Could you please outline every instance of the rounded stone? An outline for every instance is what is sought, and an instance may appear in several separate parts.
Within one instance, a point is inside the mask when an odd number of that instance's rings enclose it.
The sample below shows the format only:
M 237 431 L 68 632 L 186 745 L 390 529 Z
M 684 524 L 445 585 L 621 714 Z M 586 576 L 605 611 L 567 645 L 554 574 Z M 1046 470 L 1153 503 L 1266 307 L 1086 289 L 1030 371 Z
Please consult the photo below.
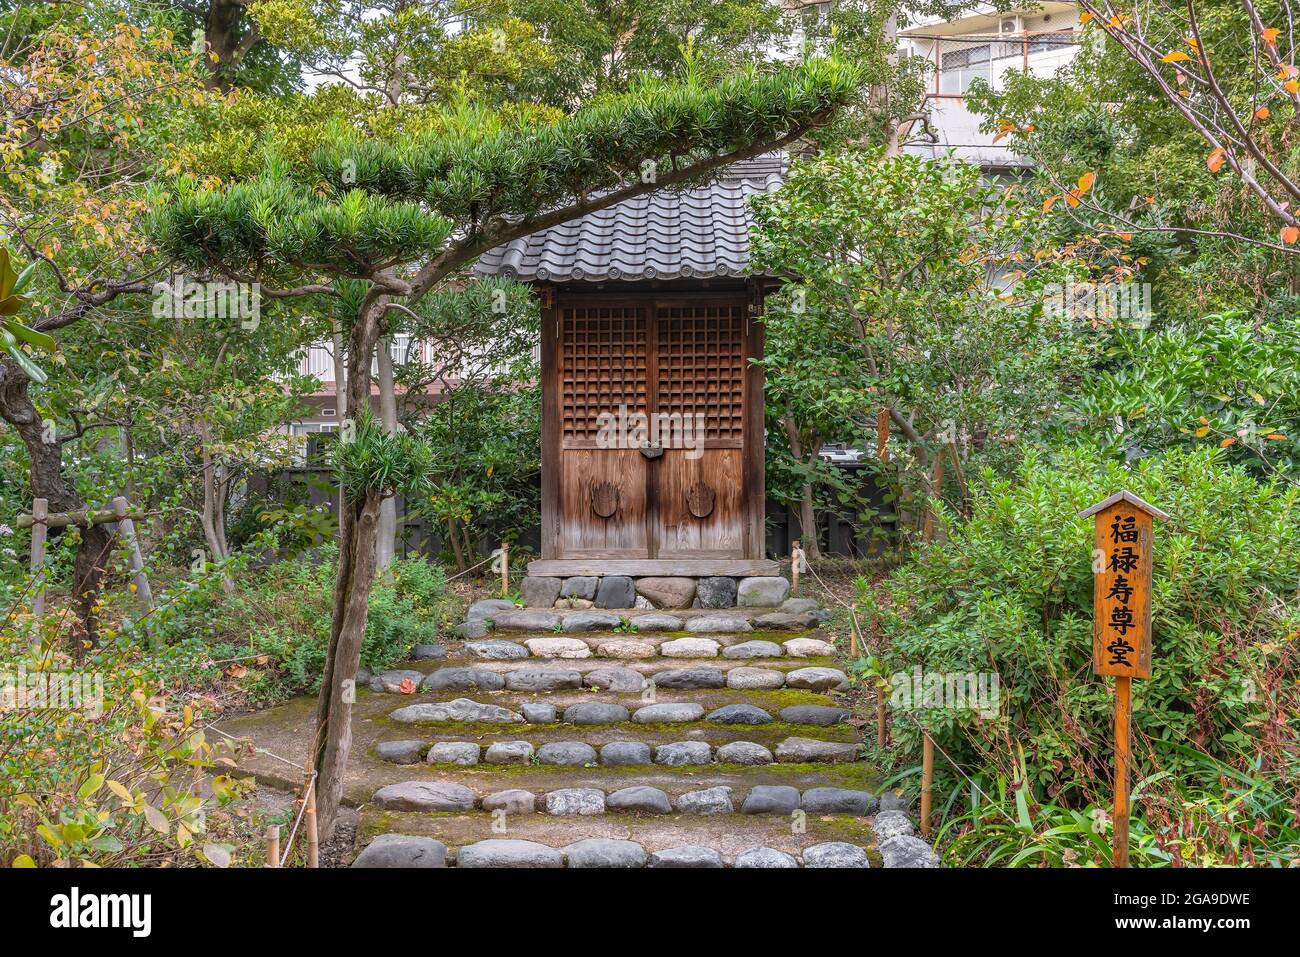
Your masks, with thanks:
M 710 746 L 707 742 L 699 741 L 684 741 L 661 745 L 655 748 L 655 764 L 674 767 L 690 765 L 699 765 L 711 763 L 712 759 L 712 751 Z
M 779 763 L 801 763 L 818 762 L 841 763 L 853 762 L 858 759 L 860 746 L 854 743 L 835 742 L 799 737 L 790 737 L 780 742 L 776 747 L 775 755 Z
M 638 632 L 653 632 L 657 631 L 664 632 L 679 631 L 684 628 L 683 619 L 678 616 L 660 613 L 633 616 L 630 620 Z
M 426 745 L 421 740 L 408 740 L 388 741 L 380 742 L 377 746 L 376 753 L 380 760 L 398 764 L 416 764 L 422 760 Z
M 894 837 L 914 835 L 915 829 L 911 820 L 905 812 L 897 810 L 879 812 L 873 820 L 872 827 L 878 845 Z
M 790 582 L 782 576 L 757 576 L 741 579 L 737 588 L 737 605 L 741 607 L 761 607 L 780 606 L 789 596 Z
M 409 781 L 381 787 L 373 796 L 372 801 L 376 807 L 387 810 L 406 811 L 456 811 L 473 810 L 476 799 L 474 792 L 462 785 L 447 782 L 427 781 Z
M 728 678 L 721 669 L 710 666 L 698 666 L 690 668 L 662 671 L 654 674 L 652 680 L 656 687 L 681 690 L 712 689 L 725 687 Z
M 707 719 L 714 722 L 726 724 L 743 724 L 754 725 L 770 723 L 774 720 L 768 712 L 751 704 L 741 703 L 736 703 L 723 706 L 708 714 Z
M 770 785 L 757 785 L 751 789 L 742 806 L 742 813 L 749 814 L 788 814 L 800 808 L 800 792 L 792 786 Z
M 814 627 L 817 623 L 816 619 L 810 614 L 804 613 L 793 613 L 778 611 L 762 615 L 753 620 L 754 627 L 763 630 L 778 630 L 797 631 L 804 630 Z
M 374 838 L 350 865 L 354 868 L 441 868 L 446 866 L 446 845 L 432 838 L 400 834 L 383 834 Z
M 414 645 L 411 652 L 411 660 L 438 660 L 447 658 L 448 654 L 448 650 L 444 645 L 426 643 Z
M 569 706 L 564 712 L 563 719 L 566 723 L 581 725 L 589 725 L 615 723 L 627 721 L 631 714 L 626 707 L 612 703 L 600 702 L 583 702 Z
M 549 610 L 533 609 L 517 609 L 498 613 L 493 620 L 495 628 L 499 630 L 534 632 L 549 632 L 556 628 L 561 621 L 560 616 Z
M 765 869 L 788 868 L 798 868 L 798 863 L 794 857 L 786 853 L 771 847 L 753 847 L 738 854 L 733 865 L 737 868 L 761 868 Z
M 666 793 L 657 788 L 646 786 L 632 786 L 615 791 L 606 797 L 606 806 L 608 810 L 638 813 L 667 814 L 672 813 L 672 805 Z
M 638 723 L 683 723 L 698 720 L 703 716 L 704 710 L 701 705 L 694 703 L 662 703 L 645 706 L 637 710 L 633 716 L 633 720 Z
M 732 741 L 718 747 L 716 754 L 716 758 L 719 763 L 726 763 L 746 765 L 761 765 L 773 763 L 775 759 L 771 751 L 763 745 L 757 743 L 744 741 Z
M 532 792 L 522 789 L 508 789 L 488 795 L 482 799 L 482 807 L 485 812 L 504 811 L 507 815 L 533 813 L 536 808 L 536 797 Z
M 711 639 L 686 637 L 662 642 L 659 651 L 660 655 L 673 658 L 708 658 L 717 656 L 719 648 L 719 643 Z
M 536 754 L 538 763 L 546 765 L 575 766 L 595 763 L 597 756 L 595 749 L 591 746 L 583 742 L 549 742 L 538 748 Z
M 698 579 L 697 584 L 697 597 L 701 607 L 711 609 L 730 608 L 736 606 L 737 585 L 735 579 L 728 577 L 715 576 Z
M 526 741 L 507 741 L 505 742 L 495 742 L 488 746 L 483 758 L 485 763 L 497 765 L 525 765 L 530 764 L 534 755 L 533 745 Z
M 392 720 L 404 723 L 433 722 L 476 722 L 501 724 L 519 722 L 523 720 L 521 715 L 499 706 L 479 703 L 469 699 L 459 698 L 449 702 L 432 703 L 428 702 L 410 705 L 392 712 L 390 716 Z
M 594 600 L 599 578 L 594 576 L 575 576 L 564 580 L 560 593 L 561 597 L 585 600 Z
M 563 854 L 559 850 L 531 841 L 508 839 L 490 839 L 462 847 L 457 854 L 456 865 L 462 868 L 485 868 L 490 867 L 513 868 L 558 868 L 563 866 Z
M 783 709 L 779 712 L 781 720 L 788 723 L 805 724 L 820 726 L 829 726 L 847 721 L 851 714 L 850 709 L 820 705 L 794 705 Z
M 869 791 L 843 789 L 835 787 L 819 787 L 806 790 L 802 796 L 802 809 L 811 814 L 848 814 L 860 816 L 867 815 L 875 809 L 876 798 Z
M 879 803 L 881 811 L 908 811 L 916 804 L 913 796 L 895 789 L 890 789 L 881 794 Z
M 600 838 L 590 838 L 568 845 L 564 850 L 570 868 L 639 868 L 646 865 L 646 852 L 640 845 L 632 841 Z
M 818 601 L 808 598 L 790 598 L 781 604 L 781 610 L 788 613 L 803 614 L 815 612 L 819 609 Z
M 496 691 L 505 687 L 505 680 L 499 673 L 468 667 L 444 667 L 436 670 L 423 678 L 423 686 L 429 690 L 455 690 L 460 691 L 473 690 Z
M 375 692 L 400 693 L 399 688 L 403 681 L 409 680 L 413 685 L 418 686 L 424 677 L 423 673 L 412 669 L 387 670 L 372 676 L 369 685 L 370 689 Z
M 580 688 L 582 681 L 582 674 L 575 670 L 561 670 L 538 668 L 520 668 L 508 673 L 505 678 L 505 687 L 513 691 L 540 692 Z
M 551 658 L 574 659 L 589 658 L 592 653 L 586 642 L 573 638 L 555 637 L 527 639 L 525 644 L 529 652 L 536 657 Z
M 780 657 L 784 654 L 782 647 L 774 642 L 759 640 L 752 640 L 725 647 L 722 651 L 723 657 L 731 659 L 740 659 L 774 657 Z
M 453 635 L 458 638 L 465 639 L 483 639 L 491 632 L 490 623 L 485 619 L 479 618 L 469 620 L 458 625 L 453 628 Z
M 595 600 L 596 608 L 630 608 L 635 606 L 636 595 L 632 578 L 625 576 L 607 576 L 602 577 L 596 591 Z
M 638 594 L 645 597 L 657 608 L 687 608 L 691 606 L 696 594 L 696 584 L 694 579 L 683 577 L 648 577 L 638 579 L 635 584 L 635 589 Z
M 783 687 L 785 682 L 784 672 L 777 670 L 742 666 L 730 669 L 726 674 L 726 686 L 733 689 L 773 690 Z
M 544 797 L 546 813 L 555 816 L 589 816 L 603 814 L 605 810 L 605 796 L 603 791 L 591 788 L 566 788 L 548 792 Z
M 525 647 L 514 642 L 498 639 L 494 640 L 475 641 L 467 643 L 466 648 L 474 657 L 493 660 L 509 660 L 529 657 L 529 652 Z
M 782 643 L 786 655 L 793 657 L 821 657 L 833 655 L 835 650 L 833 645 L 823 640 L 805 637 L 789 639 Z
M 619 627 L 623 622 L 621 616 L 608 612 L 600 611 L 580 611 L 567 614 L 564 618 L 562 627 L 565 632 L 609 631 Z
M 597 648 L 597 653 L 603 657 L 622 659 L 635 659 L 653 657 L 656 653 L 656 649 L 653 643 L 644 640 L 628 639 L 610 639 L 600 643 Z
M 618 766 L 633 765 L 647 765 L 652 763 L 652 751 L 649 745 L 641 742 L 621 741 L 616 741 L 604 745 L 600 750 L 600 763 L 604 765 Z
M 940 858 L 926 841 L 918 837 L 909 835 L 901 835 L 887 840 L 879 844 L 884 868 L 936 868 L 940 866 Z
M 706 815 L 733 813 L 734 807 L 731 798 L 731 788 L 727 786 L 719 786 L 687 792 L 680 795 L 674 800 L 674 806 L 679 812 Z
M 480 757 L 480 748 L 478 744 L 471 742 L 439 742 L 432 745 L 427 752 L 426 762 L 432 764 L 452 764 L 464 766 L 478 765 Z
M 689 619 L 686 623 L 686 631 L 694 633 L 734 633 L 751 631 L 752 627 L 747 619 L 728 616 L 696 616 Z M 685 641 L 691 639 L 679 639 Z
M 484 599 L 475 602 L 470 606 L 466 617 L 468 621 L 493 619 L 500 612 L 516 610 L 517 606 L 511 601 L 503 599 Z
M 724 866 L 721 856 L 715 849 L 699 846 L 681 846 L 657 851 L 651 854 L 648 866 L 654 868 L 705 869 L 720 868 Z
M 555 705 L 547 703 L 526 703 L 521 705 L 521 713 L 527 722 L 536 724 L 553 723 L 557 721 L 557 709 Z
M 647 680 L 642 674 L 630 668 L 616 667 L 606 667 L 589 671 L 583 679 L 585 684 L 590 687 L 618 692 L 634 693 L 639 692 L 647 686 Z
M 843 842 L 829 842 L 805 848 L 802 853 L 804 866 L 811 868 L 869 868 L 870 864 L 865 849 Z
M 821 667 L 809 667 L 794 670 L 787 673 L 786 678 L 787 687 L 820 691 L 844 689 L 850 685 L 847 675 L 842 671 L 836 669 Z
M 540 577 L 528 576 L 523 581 L 521 588 L 521 595 L 526 606 L 534 608 L 548 608 L 553 606 L 560 593 L 561 583 L 560 579 L 551 577 Z

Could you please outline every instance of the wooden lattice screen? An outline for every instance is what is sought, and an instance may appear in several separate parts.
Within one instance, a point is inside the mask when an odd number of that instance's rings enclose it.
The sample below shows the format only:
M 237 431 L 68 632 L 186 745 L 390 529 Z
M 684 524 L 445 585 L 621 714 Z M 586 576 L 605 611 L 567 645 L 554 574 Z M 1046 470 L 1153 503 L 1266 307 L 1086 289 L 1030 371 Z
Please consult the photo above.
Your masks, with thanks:
M 608 412 L 615 413 L 622 404 L 630 411 L 645 411 L 647 406 L 647 326 L 645 309 L 634 306 L 566 308 L 562 315 L 561 364 L 562 368 L 561 399 L 562 434 L 565 439 L 594 440 L 599 432 L 598 415 Z
M 705 438 L 739 441 L 743 435 L 745 361 L 743 351 L 744 307 L 737 305 L 663 306 L 658 309 L 657 362 L 657 412 L 705 415 Z

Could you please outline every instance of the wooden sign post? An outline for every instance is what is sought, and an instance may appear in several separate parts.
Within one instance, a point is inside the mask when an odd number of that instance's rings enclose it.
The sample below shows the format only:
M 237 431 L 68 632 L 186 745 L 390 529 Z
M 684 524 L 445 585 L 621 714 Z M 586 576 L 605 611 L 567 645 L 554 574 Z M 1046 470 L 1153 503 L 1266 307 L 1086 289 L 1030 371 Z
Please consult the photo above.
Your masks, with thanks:
M 1113 867 L 1128 867 L 1129 830 L 1128 783 L 1130 760 L 1131 679 L 1151 676 L 1151 589 L 1153 562 L 1153 519 L 1167 520 L 1169 516 L 1132 493 L 1122 491 L 1080 513 L 1080 517 L 1095 516 L 1095 546 L 1093 552 L 1094 592 L 1094 624 L 1093 657 L 1095 673 L 1116 677 L 1114 819 Z

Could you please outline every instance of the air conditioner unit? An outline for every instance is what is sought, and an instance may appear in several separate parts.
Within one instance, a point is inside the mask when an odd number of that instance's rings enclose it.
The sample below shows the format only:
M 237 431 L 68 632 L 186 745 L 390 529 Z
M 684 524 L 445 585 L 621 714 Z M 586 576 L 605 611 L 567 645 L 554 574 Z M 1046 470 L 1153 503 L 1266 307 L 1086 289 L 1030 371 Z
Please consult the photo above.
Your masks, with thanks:
M 999 35 L 1017 34 L 1024 31 L 1023 19 L 1019 16 L 1009 16 L 1001 18 L 999 25 Z

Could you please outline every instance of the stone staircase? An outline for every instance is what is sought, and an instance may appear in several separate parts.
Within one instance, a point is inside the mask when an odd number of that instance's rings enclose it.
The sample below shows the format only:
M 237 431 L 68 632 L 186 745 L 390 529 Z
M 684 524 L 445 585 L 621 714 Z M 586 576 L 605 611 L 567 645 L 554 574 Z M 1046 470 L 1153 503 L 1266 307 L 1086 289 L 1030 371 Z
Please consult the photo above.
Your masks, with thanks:
M 370 678 L 354 709 L 354 756 L 344 799 L 361 806 L 356 867 L 935 867 L 934 851 L 916 835 L 902 800 L 892 792 L 877 797 L 875 772 L 861 759 L 860 737 L 843 696 L 850 683 L 809 602 L 794 599 L 781 608 L 598 611 L 514 608 L 503 602 L 477 602 L 459 647 L 422 646 L 415 662 Z

